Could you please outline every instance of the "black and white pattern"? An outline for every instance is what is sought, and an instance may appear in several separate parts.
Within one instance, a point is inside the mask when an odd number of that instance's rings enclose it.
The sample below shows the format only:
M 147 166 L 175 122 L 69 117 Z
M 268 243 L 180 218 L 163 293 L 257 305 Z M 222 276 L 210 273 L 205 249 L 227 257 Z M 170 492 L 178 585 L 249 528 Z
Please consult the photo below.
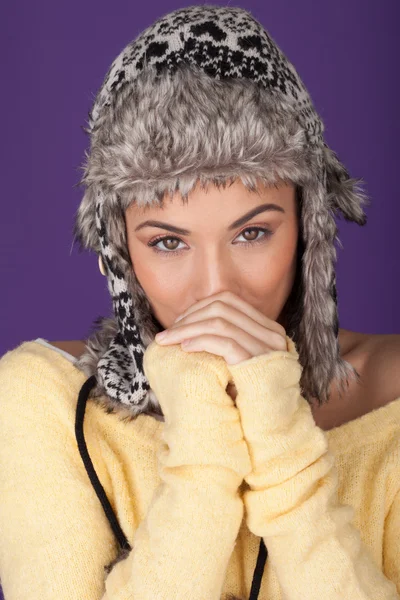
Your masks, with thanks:
M 103 205 L 102 198 L 99 193 L 99 200 L 96 206 L 96 224 L 102 250 L 102 258 L 109 274 L 107 281 L 109 291 L 113 300 L 114 313 L 118 316 L 119 331 L 112 340 L 107 350 L 98 362 L 98 373 L 109 396 L 126 405 L 138 405 L 151 388 L 143 371 L 143 359 L 144 347 L 134 318 L 132 297 L 125 277 L 115 264 L 113 248 L 108 239 L 102 213 Z

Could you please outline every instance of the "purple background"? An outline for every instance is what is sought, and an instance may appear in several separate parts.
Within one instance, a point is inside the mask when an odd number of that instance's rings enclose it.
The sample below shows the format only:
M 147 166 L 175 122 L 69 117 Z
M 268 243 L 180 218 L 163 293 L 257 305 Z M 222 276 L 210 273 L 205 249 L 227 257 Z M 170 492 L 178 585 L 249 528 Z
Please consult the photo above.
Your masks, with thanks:
M 76 247 L 72 248 L 72 222 L 83 191 L 75 187 L 80 177 L 79 169 L 88 140 L 82 129 L 86 122 L 88 110 L 111 62 L 128 42 L 157 18 L 170 11 L 193 3 L 171 1 L 144 3 L 96 0 L 57 2 L 53 0 L 17 1 L 3 4 L 0 17 L 2 53 L 2 157 L 0 243 L 0 355 L 25 340 L 43 337 L 51 341 L 84 338 L 95 316 L 110 314 L 111 303 L 104 279 L 99 272 L 95 255 L 90 253 L 79 254 Z M 398 223 L 400 214 L 398 194 L 399 151 L 396 142 L 400 134 L 398 100 L 395 90 L 398 76 L 400 3 L 396 0 L 342 0 L 319 2 L 313 0 L 242 1 L 239 5 L 250 10 L 263 24 L 297 68 L 326 126 L 326 138 L 353 176 L 363 178 L 373 203 L 367 210 L 369 221 L 364 228 L 338 220 L 343 250 L 338 249 L 338 288 L 340 327 L 370 333 L 400 333 L 400 315 L 397 309 L 398 277 Z
M 112 307 L 105 280 L 98 271 L 96 255 L 88 252 L 79 253 L 76 244 L 72 249 L 72 222 L 83 191 L 75 186 L 81 176 L 80 165 L 89 140 L 83 130 L 92 101 L 112 61 L 127 43 L 157 18 L 169 11 L 192 3 L 166 1 L 146 4 L 121 1 L 112 3 L 101 0 L 54 2 L 50 0 L 27 1 L 9 3 L 2 19 L 3 95 L 2 186 L 0 236 L 1 315 L 0 355 L 25 340 L 43 337 L 51 341 L 84 338 L 95 316 L 110 314 Z M 263 24 L 297 68 L 326 126 L 326 138 L 353 176 L 363 178 L 373 203 L 367 208 L 368 222 L 364 228 L 338 219 L 339 233 L 344 249 L 338 248 L 337 280 L 340 326 L 351 330 L 372 333 L 400 333 L 400 315 L 397 309 L 398 273 L 398 222 L 400 214 L 398 192 L 399 151 L 396 142 L 399 132 L 398 99 L 394 87 L 397 83 L 399 45 L 397 29 L 400 3 L 393 1 L 341 0 L 337 2 L 282 0 L 268 3 L 244 0 L 239 5 L 250 10 Z

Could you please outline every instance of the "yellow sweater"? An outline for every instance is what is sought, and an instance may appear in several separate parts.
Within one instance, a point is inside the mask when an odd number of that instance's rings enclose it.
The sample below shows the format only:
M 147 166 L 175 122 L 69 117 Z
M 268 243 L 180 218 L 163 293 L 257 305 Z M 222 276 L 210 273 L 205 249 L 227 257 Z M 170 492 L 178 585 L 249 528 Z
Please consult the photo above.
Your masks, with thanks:
M 232 366 L 212 354 L 184 352 L 179 345 L 161 347 L 154 341 L 144 355 L 145 372 L 163 410 L 165 422 L 144 414 L 128 423 L 119 414 L 110 414 L 90 399 L 87 404 L 84 426 L 86 443 L 96 471 L 133 550 L 106 575 L 104 567 L 117 556 L 117 543 L 99 500 L 91 484 L 77 447 L 74 428 L 78 392 L 86 377 L 65 356 L 34 341 L 25 342 L 0 358 L 0 578 L 6 600 L 218 600 L 231 594 L 248 599 L 261 536 L 269 552 L 258 600 L 400 600 L 400 398 L 358 419 L 326 432 L 315 425 L 309 405 L 299 393 L 300 366 L 295 346 L 288 337 L 288 351 L 262 355 Z M 238 393 L 235 404 L 225 391 L 228 380 L 235 383 Z

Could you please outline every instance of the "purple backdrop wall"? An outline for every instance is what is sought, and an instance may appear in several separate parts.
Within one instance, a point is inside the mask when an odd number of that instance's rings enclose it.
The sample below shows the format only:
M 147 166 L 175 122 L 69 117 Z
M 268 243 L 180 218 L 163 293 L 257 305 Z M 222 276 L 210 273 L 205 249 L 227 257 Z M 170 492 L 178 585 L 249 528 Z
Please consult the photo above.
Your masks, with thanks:
M 1 96 L 3 123 L 0 243 L 0 330 L 0 355 L 25 340 L 43 337 L 50 340 L 77 339 L 84 337 L 94 318 L 111 312 L 111 302 L 94 254 L 80 254 L 72 244 L 72 221 L 83 191 L 75 187 L 81 175 L 79 168 L 88 140 L 83 130 L 92 100 L 111 62 L 124 46 L 155 19 L 171 10 L 194 3 L 170 1 L 146 3 L 97 0 L 54 2 L 50 0 L 25 1 L 3 4 L 2 30 L 3 92 Z M 364 179 L 373 202 L 367 210 L 369 221 L 364 228 L 338 220 L 343 249 L 338 251 L 338 288 L 340 327 L 371 333 L 400 333 L 400 315 L 397 309 L 399 259 L 397 231 L 400 214 L 398 195 L 399 150 L 396 142 L 399 135 L 399 114 L 395 89 L 400 44 L 397 31 L 400 3 L 395 0 L 345 0 L 317 3 L 313 0 L 283 0 L 268 2 L 242 0 L 236 3 L 220 2 L 247 8 L 260 20 L 298 69 L 326 126 L 326 138 L 353 175 Z
M 193 2 L 154 1 L 146 5 L 125 1 L 81 0 L 20 2 L 4 3 L 1 10 L 2 77 L 1 112 L 3 119 L 0 242 L 0 355 L 23 341 L 40 337 L 55 340 L 83 338 L 95 316 L 111 312 L 111 302 L 94 255 L 71 251 L 73 217 L 82 193 L 75 186 L 80 176 L 79 167 L 88 141 L 82 130 L 93 98 L 112 60 L 127 43 L 154 20 L 169 11 Z M 370 222 L 363 228 L 339 221 L 340 237 L 345 248 L 338 253 L 338 286 L 340 325 L 345 328 L 368 333 L 400 333 L 400 315 L 397 309 L 398 281 L 398 223 L 400 215 L 398 192 L 399 151 L 396 142 L 400 132 L 396 90 L 400 41 L 397 32 L 400 9 L 399 0 L 337 0 L 333 3 L 310 0 L 282 0 L 270 2 L 243 1 L 237 4 L 248 9 L 260 20 L 298 69 L 326 125 L 326 140 L 338 153 L 353 175 L 365 178 L 372 203 L 367 212 Z

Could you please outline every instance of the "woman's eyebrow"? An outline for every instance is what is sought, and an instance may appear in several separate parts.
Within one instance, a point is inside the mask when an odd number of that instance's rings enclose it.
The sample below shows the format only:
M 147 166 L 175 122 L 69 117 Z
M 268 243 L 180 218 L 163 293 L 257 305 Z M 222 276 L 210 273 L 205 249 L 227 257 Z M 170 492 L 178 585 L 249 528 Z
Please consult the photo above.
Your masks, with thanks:
M 228 228 L 229 231 L 238 227 L 244 224 L 252 218 L 262 212 L 269 211 L 279 211 L 285 214 L 285 210 L 281 206 L 271 203 L 267 203 L 258 206 L 252 209 L 231 224 Z M 191 231 L 170 224 L 155 220 L 146 220 L 137 226 L 135 229 L 136 232 L 145 227 L 155 227 L 163 229 L 182 235 L 191 235 Z

